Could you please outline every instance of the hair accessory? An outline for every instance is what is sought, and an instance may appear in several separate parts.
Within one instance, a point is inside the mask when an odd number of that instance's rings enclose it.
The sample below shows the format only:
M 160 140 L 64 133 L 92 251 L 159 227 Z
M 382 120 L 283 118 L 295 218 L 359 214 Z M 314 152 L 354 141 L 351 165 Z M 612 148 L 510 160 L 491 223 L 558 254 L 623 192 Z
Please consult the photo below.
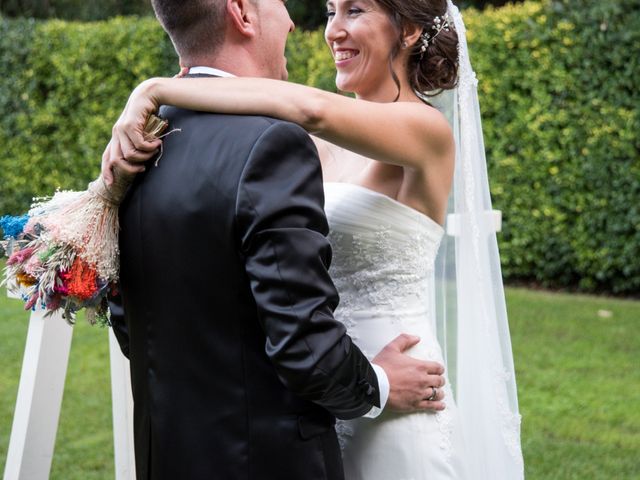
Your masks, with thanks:
M 429 46 L 433 41 L 443 30 L 450 31 L 452 21 L 450 17 L 448 11 L 443 17 L 437 16 L 434 17 L 433 22 L 431 29 L 436 32 L 431 34 L 427 29 L 422 33 L 420 38 L 422 43 L 420 49 L 421 53 L 420 60 L 423 56 Z

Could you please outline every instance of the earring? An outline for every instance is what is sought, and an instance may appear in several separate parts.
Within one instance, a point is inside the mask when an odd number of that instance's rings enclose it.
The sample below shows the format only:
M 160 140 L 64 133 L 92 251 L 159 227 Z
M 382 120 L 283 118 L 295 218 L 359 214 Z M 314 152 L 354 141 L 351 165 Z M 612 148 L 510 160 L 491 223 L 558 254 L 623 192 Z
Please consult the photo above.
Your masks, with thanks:
M 405 41 L 403 41 L 401 45 L 403 49 L 406 49 L 408 47 L 408 43 Z

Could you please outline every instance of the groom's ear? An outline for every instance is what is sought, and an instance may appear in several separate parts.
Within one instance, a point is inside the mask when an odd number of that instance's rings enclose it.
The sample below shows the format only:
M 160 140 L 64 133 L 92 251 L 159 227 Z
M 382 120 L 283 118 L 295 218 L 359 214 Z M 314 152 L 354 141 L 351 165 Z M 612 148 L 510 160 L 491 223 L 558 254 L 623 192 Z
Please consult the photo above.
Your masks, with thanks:
M 251 0 L 227 0 L 226 5 L 226 9 L 229 19 L 229 23 L 234 30 L 243 36 L 250 37 L 254 37 L 257 32 L 257 19 L 258 21 L 256 4 Z

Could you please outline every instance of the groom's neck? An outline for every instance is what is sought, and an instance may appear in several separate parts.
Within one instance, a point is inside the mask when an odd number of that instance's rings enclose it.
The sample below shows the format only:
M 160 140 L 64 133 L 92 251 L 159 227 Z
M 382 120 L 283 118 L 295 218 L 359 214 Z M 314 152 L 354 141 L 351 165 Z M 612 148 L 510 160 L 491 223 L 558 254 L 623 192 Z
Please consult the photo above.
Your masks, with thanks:
M 239 77 L 263 77 L 265 75 L 260 66 L 260 62 L 249 52 L 241 48 L 235 48 L 231 46 L 224 46 L 217 50 L 215 55 L 211 56 L 194 57 L 183 62 L 186 67 L 205 66 L 221 70 Z

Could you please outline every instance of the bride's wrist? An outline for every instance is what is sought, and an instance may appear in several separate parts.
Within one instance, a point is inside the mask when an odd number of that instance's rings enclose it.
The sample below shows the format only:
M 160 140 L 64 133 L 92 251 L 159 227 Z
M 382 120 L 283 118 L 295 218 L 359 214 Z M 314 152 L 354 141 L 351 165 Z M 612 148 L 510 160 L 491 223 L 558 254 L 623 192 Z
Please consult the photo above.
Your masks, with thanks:
M 144 81 L 138 85 L 132 94 L 132 98 L 136 103 L 145 105 L 150 107 L 150 111 L 146 113 L 155 113 L 161 104 L 160 92 L 161 90 L 161 84 L 164 79 L 152 77 Z

